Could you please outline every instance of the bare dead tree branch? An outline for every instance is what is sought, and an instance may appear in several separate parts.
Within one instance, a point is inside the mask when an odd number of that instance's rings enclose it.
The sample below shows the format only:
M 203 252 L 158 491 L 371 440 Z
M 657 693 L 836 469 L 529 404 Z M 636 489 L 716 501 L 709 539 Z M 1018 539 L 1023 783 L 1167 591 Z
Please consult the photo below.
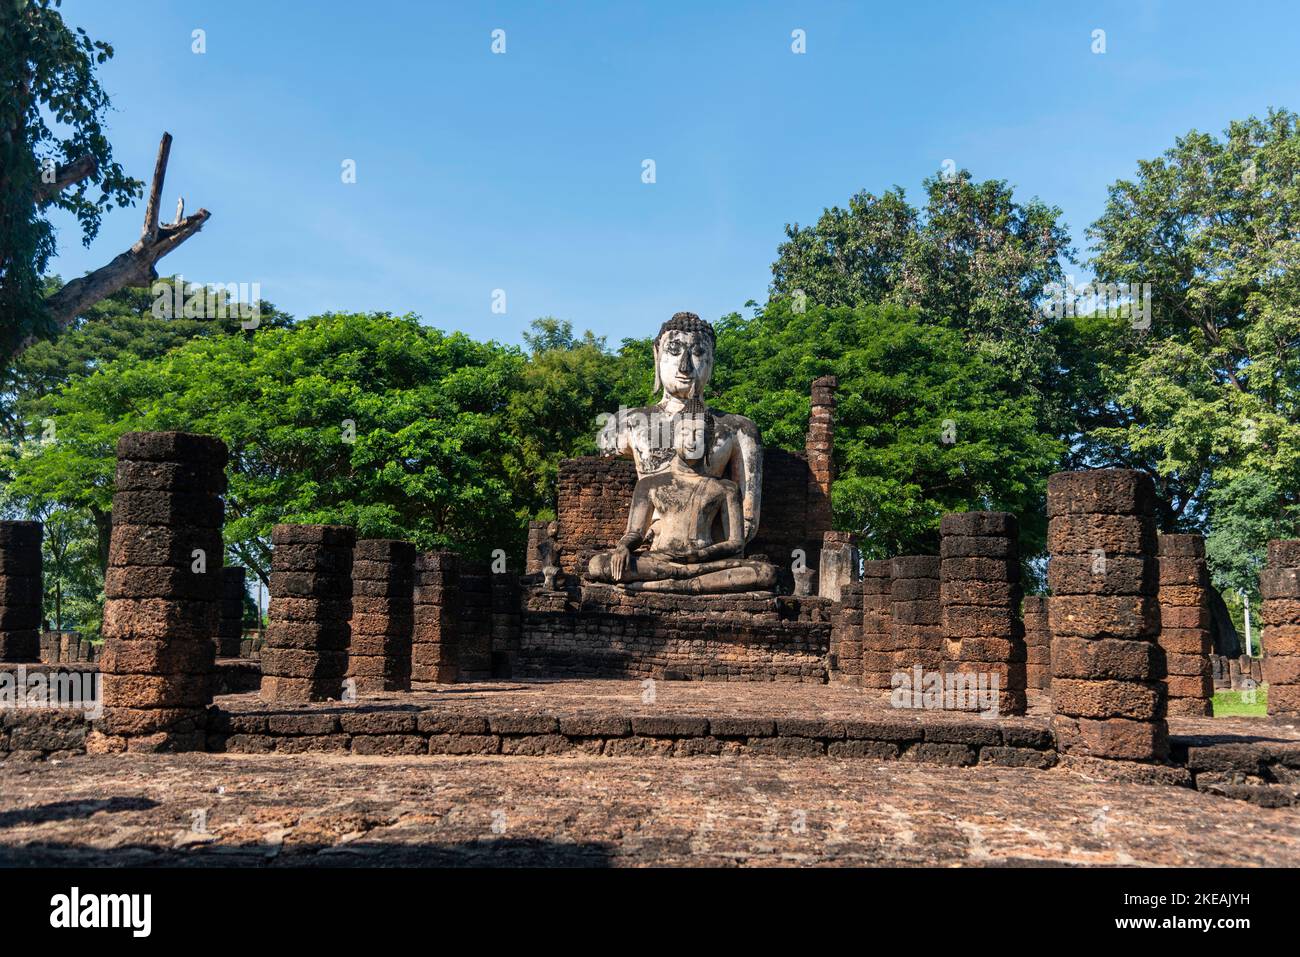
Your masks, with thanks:
M 36 191 L 35 202 L 40 207 L 49 202 L 65 189 L 93 175 L 98 167 L 94 156 L 85 155 L 68 164 L 56 168 L 53 181 L 48 183 L 42 182 Z
M 69 282 L 45 300 L 60 332 L 72 324 L 76 318 L 97 302 L 128 286 L 148 286 L 158 278 L 156 263 L 201 229 L 211 214 L 204 208 L 169 224 L 159 224 L 159 213 L 161 196 L 172 140 L 170 133 L 164 133 L 160 144 L 140 239 L 104 266 Z M 29 339 L 18 348 L 19 353 L 35 340 Z

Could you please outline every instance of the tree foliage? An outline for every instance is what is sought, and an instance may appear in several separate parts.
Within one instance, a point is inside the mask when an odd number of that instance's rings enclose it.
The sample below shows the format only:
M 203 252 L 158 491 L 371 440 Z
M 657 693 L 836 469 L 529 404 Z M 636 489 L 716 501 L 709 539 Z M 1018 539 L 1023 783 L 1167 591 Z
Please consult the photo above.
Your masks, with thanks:
M 1048 284 L 1062 279 L 1062 262 L 1074 255 L 1058 209 L 1035 199 L 1019 202 L 1006 181 L 975 182 L 967 170 L 924 180 L 925 209 L 911 207 L 898 186 L 878 197 L 865 191 L 851 197 L 847 209 L 828 207 L 814 226 L 788 225 L 773 268 L 772 295 L 791 298 L 801 291 L 811 303 L 830 306 L 889 303 L 918 308 L 925 315 L 962 332 L 974 346 L 991 354 L 1007 372 L 1007 379 L 1033 389 L 1054 363 L 1048 340 L 1036 334 L 1040 321 L 1036 306 Z
M 1088 232 L 1096 243 L 1095 270 L 1102 281 L 1151 283 L 1153 303 L 1150 332 L 1129 358 L 1108 371 L 1116 422 L 1093 431 L 1096 439 L 1152 472 L 1177 491 L 1168 524 L 1210 530 L 1216 574 L 1225 582 L 1250 583 L 1261 558 L 1264 525 L 1276 536 L 1294 533 L 1300 504 L 1300 233 L 1300 128 L 1296 114 L 1281 110 L 1231 123 L 1221 138 L 1192 130 L 1158 158 L 1139 162 L 1136 177 L 1112 184 L 1105 212 Z
M 875 557 L 937 549 L 939 519 L 946 510 L 1006 509 L 1026 516 L 1026 546 L 1031 552 L 1041 549 L 1045 533 L 1041 519 L 1046 478 L 1063 452 L 1060 442 L 1038 430 L 1033 400 L 1004 389 L 1001 372 L 988 357 L 969 349 L 957 332 L 927 322 L 915 311 L 893 306 L 813 307 L 800 314 L 779 299 L 747 319 L 733 313 L 718 324 L 718 406 L 753 418 L 768 444 L 802 451 L 810 410 L 809 383 L 818 376 L 834 373 L 839 381 L 835 444 L 838 477 L 832 494 L 836 527 L 863 532 L 866 550 Z
M 112 47 L 66 25 L 58 11 L 59 0 L 0 0 L 0 163 L 0 364 L 29 336 L 50 334 L 45 304 L 45 272 L 57 248 L 54 229 L 47 215 L 52 208 L 67 211 L 78 219 L 86 245 L 96 236 L 103 211 L 128 204 L 141 193 L 142 184 L 126 175 L 114 158 L 103 124 L 110 102 L 94 71 L 113 54 Z M 94 165 L 85 177 L 63 189 L 50 189 L 61 167 L 87 160 Z

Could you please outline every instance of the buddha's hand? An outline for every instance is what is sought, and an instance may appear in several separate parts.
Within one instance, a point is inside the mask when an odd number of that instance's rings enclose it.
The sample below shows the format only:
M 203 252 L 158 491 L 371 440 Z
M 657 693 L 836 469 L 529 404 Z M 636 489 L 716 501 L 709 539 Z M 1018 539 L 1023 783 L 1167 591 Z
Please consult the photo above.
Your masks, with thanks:
M 610 559 L 610 568 L 611 576 L 614 581 L 621 581 L 631 561 L 631 551 L 626 545 L 618 545 L 613 549 Z

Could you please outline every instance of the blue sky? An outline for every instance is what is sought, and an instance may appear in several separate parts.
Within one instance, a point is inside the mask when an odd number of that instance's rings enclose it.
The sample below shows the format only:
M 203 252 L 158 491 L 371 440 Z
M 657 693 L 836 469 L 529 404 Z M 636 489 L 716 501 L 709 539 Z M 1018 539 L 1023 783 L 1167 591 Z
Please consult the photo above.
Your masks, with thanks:
M 1104 204 L 1106 187 L 1191 128 L 1220 132 L 1228 121 L 1278 105 L 1300 110 L 1300 10 L 1287 2 L 681 3 L 466 3 L 252 0 L 64 0 L 64 18 L 117 49 L 100 75 L 114 102 L 110 139 L 129 173 L 147 181 L 161 132 L 174 134 L 164 211 L 183 194 L 190 212 L 203 205 L 214 214 L 205 229 L 160 265 L 195 282 L 260 282 L 263 297 L 299 317 L 332 310 L 414 311 L 434 326 L 513 343 L 538 315 L 556 315 L 611 339 L 650 334 L 672 312 L 688 308 L 711 320 L 764 297 L 784 223 L 810 221 L 857 190 L 903 185 L 911 199 L 945 160 L 1061 207 L 1077 246 Z M 139 207 L 112 211 L 89 251 L 63 219 L 58 269 L 66 279 L 100 265 L 137 238 Z M 506 54 L 491 53 L 492 30 L 505 29 Z M 806 30 L 806 54 L 791 52 L 794 29 Z M 194 29 L 206 31 L 206 54 L 191 52 Z M 357 183 L 342 183 L 341 163 L 356 162 Z M 655 160 L 657 183 L 642 183 L 644 159 Z M 506 291 L 506 314 L 491 312 L 495 289 Z M 1106 30 L 1106 53 L 1091 52 L 1095 29 Z

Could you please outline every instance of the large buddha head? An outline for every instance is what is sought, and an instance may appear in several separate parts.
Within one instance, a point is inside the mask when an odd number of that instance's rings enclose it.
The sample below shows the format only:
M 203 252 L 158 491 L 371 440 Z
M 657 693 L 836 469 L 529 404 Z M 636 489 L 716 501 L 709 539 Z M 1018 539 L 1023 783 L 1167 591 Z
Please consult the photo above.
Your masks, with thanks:
M 654 343 L 655 371 L 654 391 L 664 393 L 685 402 L 693 398 L 701 399 L 713 371 L 715 336 L 712 326 L 694 313 L 679 312 L 661 326 Z

